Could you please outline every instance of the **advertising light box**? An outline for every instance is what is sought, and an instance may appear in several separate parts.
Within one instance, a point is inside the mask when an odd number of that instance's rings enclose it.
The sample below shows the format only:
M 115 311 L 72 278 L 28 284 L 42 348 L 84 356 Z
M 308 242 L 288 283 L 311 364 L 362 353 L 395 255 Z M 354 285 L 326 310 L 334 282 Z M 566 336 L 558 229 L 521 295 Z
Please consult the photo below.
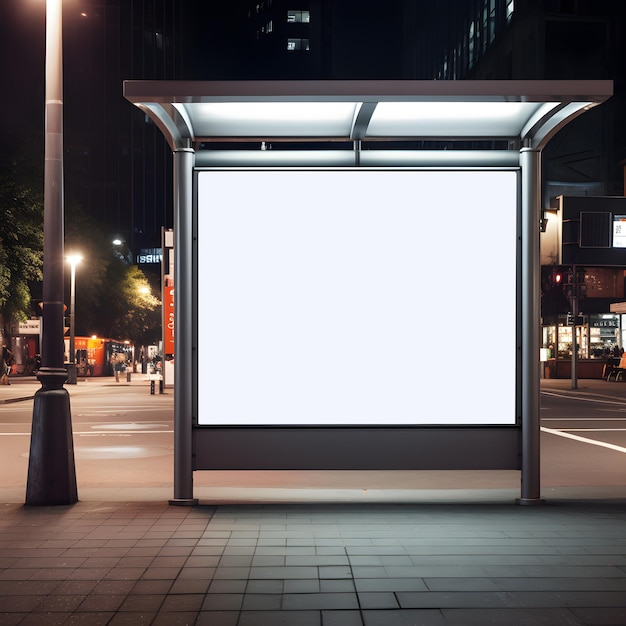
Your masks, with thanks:
M 518 174 L 510 171 L 354 170 L 213 170 L 197 172 L 197 383 L 198 425 L 203 426 L 349 426 L 508 425 L 515 424 L 517 232 Z
M 612 247 L 617 248 L 626 248 L 626 215 L 613 215 L 613 242 Z

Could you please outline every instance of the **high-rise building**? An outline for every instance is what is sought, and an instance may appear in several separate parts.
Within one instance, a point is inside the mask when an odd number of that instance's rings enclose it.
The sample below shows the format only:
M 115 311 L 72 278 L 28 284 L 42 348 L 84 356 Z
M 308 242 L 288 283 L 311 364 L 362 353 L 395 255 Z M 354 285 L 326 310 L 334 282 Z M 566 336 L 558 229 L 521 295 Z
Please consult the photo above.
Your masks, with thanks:
M 389 0 L 383 4 L 370 0 L 362 0 L 358 2 L 339 2 L 331 0 L 247 0 L 244 12 L 249 58 L 248 72 L 251 77 L 266 79 L 333 79 L 400 78 L 402 73 L 402 0 Z
M 608 79 L 615 80 L 615 96 L 605 104 L 570 124 L 549 143 L 544 152 L 544 206 L 549 206 L 555 196 L 563 194 L 586 195 L 621 194 L 623 189 L 621 161 L 625 157 L 626 131 L 622 111 L 624 100 L 623 80 L 626 73 L 626 4 L 609 0 L 468 0 L 461 3 L 450 0 L 436 0 L 430 3 L 406 0 L 420 9 L 413 24 L 418 35 L 413 45 L 407 40 L 407 59 L 420 75 L 439 80 L 471 79 L 558 80 Z

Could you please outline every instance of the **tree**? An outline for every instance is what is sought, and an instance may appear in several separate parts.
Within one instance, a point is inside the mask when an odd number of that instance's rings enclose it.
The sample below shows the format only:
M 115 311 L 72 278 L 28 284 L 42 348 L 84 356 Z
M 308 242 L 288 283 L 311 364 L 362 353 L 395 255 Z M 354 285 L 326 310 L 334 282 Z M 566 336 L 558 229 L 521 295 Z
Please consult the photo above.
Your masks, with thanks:
M 12 319 L 22 321 L 29 317 L 31 305 L 30 281 L 42 281 L 43 257 L 43 203 L 40 191 L 20 180 L 17 165 L 13 164 L 0 166 L 0 312 L 5 323 Z
M 141 344 L 147 344 L 154 343 L 160 339 L 161 333 L 160 300 L 152 294 L 153 290 L 146 276 L 137 266 L 124 263 L 120 258 L 116 258 L 110 263 L 107 274 L 107 305 L 109 322 L 107 330 L 107 336 L 118 339 L 129 339 Z

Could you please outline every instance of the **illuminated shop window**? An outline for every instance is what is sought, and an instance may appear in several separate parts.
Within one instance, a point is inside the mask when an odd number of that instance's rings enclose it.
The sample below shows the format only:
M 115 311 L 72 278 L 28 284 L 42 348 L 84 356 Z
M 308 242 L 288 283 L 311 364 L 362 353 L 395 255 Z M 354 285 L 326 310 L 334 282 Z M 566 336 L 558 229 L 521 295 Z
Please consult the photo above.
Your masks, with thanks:
M 310 23 L 310 11 L 299 11 L 289 10 L 287 16 L 287 23 Z
M 287 42 L 287 51 L 309 51 L 309 39 L 291 38 Z

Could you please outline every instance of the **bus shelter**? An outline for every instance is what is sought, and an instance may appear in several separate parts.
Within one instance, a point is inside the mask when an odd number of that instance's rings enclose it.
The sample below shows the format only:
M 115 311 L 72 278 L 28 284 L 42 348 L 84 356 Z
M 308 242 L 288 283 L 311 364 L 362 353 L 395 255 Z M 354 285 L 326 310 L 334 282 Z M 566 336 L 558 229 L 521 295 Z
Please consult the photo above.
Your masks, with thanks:
M 125 81 L 123 94 L 159 127 L 173 151 L 174 166 L 175 334 L 174 504 L 194 504 L 193 472 L 215 469 L 521 469 L 520 504 L 541 503 L 539 437 L 541 151 L 553 135 L 574 118 L 612 96 L 611 81 L 309 81 L 217 82 Z

